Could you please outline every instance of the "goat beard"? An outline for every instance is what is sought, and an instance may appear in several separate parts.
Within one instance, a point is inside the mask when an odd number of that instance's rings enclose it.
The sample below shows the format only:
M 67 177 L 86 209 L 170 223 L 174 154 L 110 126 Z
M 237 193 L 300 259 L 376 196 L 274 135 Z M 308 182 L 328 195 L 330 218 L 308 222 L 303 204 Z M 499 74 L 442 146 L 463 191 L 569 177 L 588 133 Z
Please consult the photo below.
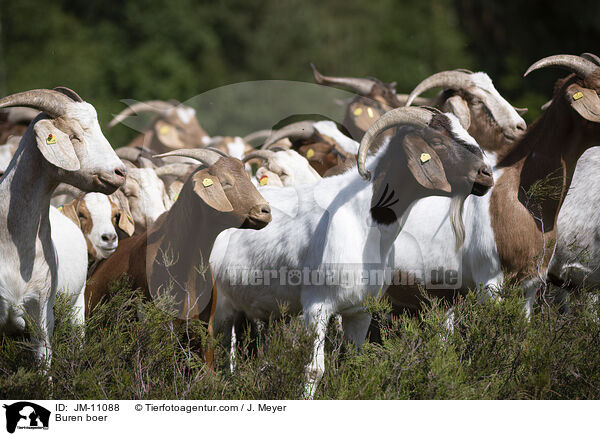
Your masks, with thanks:
M 460 250 L 463 245 L 465 237 L 465 230 L 464 223 L 462 217 L 466 195 L 462 194 L 457 194 L 452 197 L 450 205 L 449 212 L 451 224 L 455 237 L 456 247 L 456 251 Z

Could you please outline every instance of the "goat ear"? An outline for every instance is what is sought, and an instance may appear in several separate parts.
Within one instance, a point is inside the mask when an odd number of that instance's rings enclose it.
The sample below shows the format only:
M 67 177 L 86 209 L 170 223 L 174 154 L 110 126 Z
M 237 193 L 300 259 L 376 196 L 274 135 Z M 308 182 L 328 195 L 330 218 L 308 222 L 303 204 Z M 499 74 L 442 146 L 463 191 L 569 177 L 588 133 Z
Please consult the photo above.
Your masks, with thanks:
M 132 236 L 134 234 L 135 228 L 132 217 L 124 211 L 122 209 L 119 214 L 118 227 L 125 232 L 128 236 Z
M 184 145 L 181 141 L 178 135 L 176 128 L 162 120 L 156 122 L 154 127 L 155 133 L 160 141 L 162 143 L 168 147 L 173 149 L 180 148 L 184 148 Z
M 71 203 L 66 205 L 62 205 L 58 207 L 59 212 L 60 211 L 77 225 L 77 227 L 81 228 L 81 227 L 77 212 L 75 208 L 74 203 L 76 200 Z
M 449 98 L 446 102 L 449 108 L 449 111 L 453 113 L 459 120 L 463 128 L 467 131 L 470 126 L 471 120 L 470 111 L 467 103 L 460 95 L 456 95 Z
M 40 151 L 46 160 L 52 164 L 67 171 L 75 171 L 80 169 L 80 163 L 75 152 L 71 141 L 67 135 L 56 127 L 52 121 L 47 119 L 37 121 L 34 126 L 36 137 L 37 146 Z
M 580 87 L 574 83 L 567 88 L 566 96 L 572 108 L 576 111 L 585 119 L 592 122 L 600 122 L 600 98 L 596 92 L 587 88 Z
M 125 195 L 121 190 L 118 190 L 109 196 L 110 200 L 114 202 L 119 210 L 119 219 L 117 223 L 118 227 L 125 232 L 128 236 L 132 236 L 135 231 L 135 225 L 132 217 L 128 199 Z
M 208 174 L 204 171 L 200 171 L 193 175 L 194 191 L 207 205 L 220 212 L 229 212 L 233 211 L 233 207 L 227 198 L 218 178 Z
M 409 169 L 419 184 L 428 189 L 439 190 L 446 192 L 451 193 L 451 187 L 446 177 L 443 165 L 438 155 L 430 145 L 420 136 L 413 133 L 408 133 L 404 138 L 402 143 L 407 159 L 407 164 Z

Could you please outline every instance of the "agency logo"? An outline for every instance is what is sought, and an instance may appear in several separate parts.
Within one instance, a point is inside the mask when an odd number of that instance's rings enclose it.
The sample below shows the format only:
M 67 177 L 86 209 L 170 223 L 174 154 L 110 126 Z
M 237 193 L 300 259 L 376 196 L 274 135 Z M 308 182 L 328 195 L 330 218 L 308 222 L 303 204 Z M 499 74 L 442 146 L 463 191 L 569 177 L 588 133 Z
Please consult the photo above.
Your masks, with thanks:
M 17 402 L 10 405 L 2 405 L 6 410 L 6 428 L 9 433 L 14 433 L 16 429 L 48 429 L 50 416 L 51 412 L 43 407 L 31 402 L 21 401 L 23 402 Z

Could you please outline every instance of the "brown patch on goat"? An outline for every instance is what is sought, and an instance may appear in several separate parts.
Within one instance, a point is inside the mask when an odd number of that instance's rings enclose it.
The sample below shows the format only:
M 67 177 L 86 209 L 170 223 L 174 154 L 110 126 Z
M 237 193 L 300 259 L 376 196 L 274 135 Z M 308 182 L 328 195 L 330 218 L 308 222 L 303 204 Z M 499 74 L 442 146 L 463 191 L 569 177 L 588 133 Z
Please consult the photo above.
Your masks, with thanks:
M 142 289 L 146 298 L 152 301 L 164 291 L 169 292 L 184 304 L 177 306 L 179 313 L 177 318 L 182 322 L 189 318 L 198 319 L 207 323 L 211 335 L 217 295 L 217 291 L 212 273 L 208 265 L 208 260 L 216 237 L 226 228 L 237 227 L 260 229 L 270 221 L 270 208 L 252 184 L 241 162 L 236 159 L 223 157 L 210 167 L 197 169 L 184 184 L 178 200 L 167 213 L 163 214 L 148 230 L 123 241 L 112 256 L 100 264 L 89 280 L 85 291 L 86 315 L 90 314 L 102 300 L 109 298 L 108 289 L 111 282 L 126 274 L 130 277 L 133 287 Z M 228 212 L 219 212 L 204 201 L 198 190 L 213 188 L 218 183 L 221 190 L 212 194 L 209 201 L 222 192 L 232 209 Z M 212 350 L 203 350 L 203 355 L 208 364 L 212 359 Z M 221 205 L 225 200 L 220 200 L 215 203 Z

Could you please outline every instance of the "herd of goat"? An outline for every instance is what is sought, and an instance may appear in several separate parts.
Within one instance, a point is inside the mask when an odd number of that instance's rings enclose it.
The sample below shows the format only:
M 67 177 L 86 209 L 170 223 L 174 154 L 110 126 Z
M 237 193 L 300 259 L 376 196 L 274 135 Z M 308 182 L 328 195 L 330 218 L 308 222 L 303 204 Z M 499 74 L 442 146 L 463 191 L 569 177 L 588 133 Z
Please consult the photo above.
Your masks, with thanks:
M 174 297 L 177 322 L 195 318 L 207 323 L 210 335 L 219 335 L 232 350 L 241 320 L 260 321 L 286 313 L 303 314 L 305 323 L 315 334 L 313 354 L 306 371 L 306 397 L 311 398 L 323 374 L 325 334 L 331 317 L 340 315 L 344 337 L 360 348 L 370 328 L 371 316 L 365 309 L 366 298 L 387 295 L 395 312 L 420 310 L 423 290 L 451 300 L 460 290 L 477 289 L 481 300 L 495 298 L 505 279 L 516 280 L 525 292 L 525 315 L 530 316 L 537 295 L 551 283 L 567 308 L 567 289 L 600 283 L 598 230 L 600 215 L 593 199 L 600 186 L 600 153 L 593 146 L 600 145 L 600 57 L 587 53 L 580 56 L 558 55 L 538 60 L 524 74 L 546 67 L 561 67 L 571 74 L 557 81 L 553 95 L 539 118 L 528 128 L 520 113 L 499 94 L 486 73 L 463 70 L 444 71 L 426 78 L 408 95 L 396 94 L 395 85 L 372 79 L 324 76 L 312 67 L 317 85 L 342 87 L 357 95 L 347 104 L 344 122 L 299 120 L 278 130 L 256 132 L 244 137 L 210 137 L 200 125 L 193 108 L 175 102 L 151 101 L 132 104 L 110 122 L 109 128 L 142 111 L 155 114 L 148 127 L 130 145 L 114 150 L 102 133 L 94 107 L 69 88 L 36 89 L 0 98 L 0 167 L 0 334 L 22 335 L 29 320 L 37 326 L 31 333 L 39 360 L 49 362 L 55 293 L 66 293 L 81 323 L 110 295 L 110 284 L 124 275 L 152 301 L 165 293 Z M 202 347 L 203 358 L 212 366 L 211 347 Z M 419 95 L 433 88 L 442 89 L 433 99 Z M 361 280 L 334 280 L 348 273 Z M 250 146 L 260 139 L 262 147 Z

